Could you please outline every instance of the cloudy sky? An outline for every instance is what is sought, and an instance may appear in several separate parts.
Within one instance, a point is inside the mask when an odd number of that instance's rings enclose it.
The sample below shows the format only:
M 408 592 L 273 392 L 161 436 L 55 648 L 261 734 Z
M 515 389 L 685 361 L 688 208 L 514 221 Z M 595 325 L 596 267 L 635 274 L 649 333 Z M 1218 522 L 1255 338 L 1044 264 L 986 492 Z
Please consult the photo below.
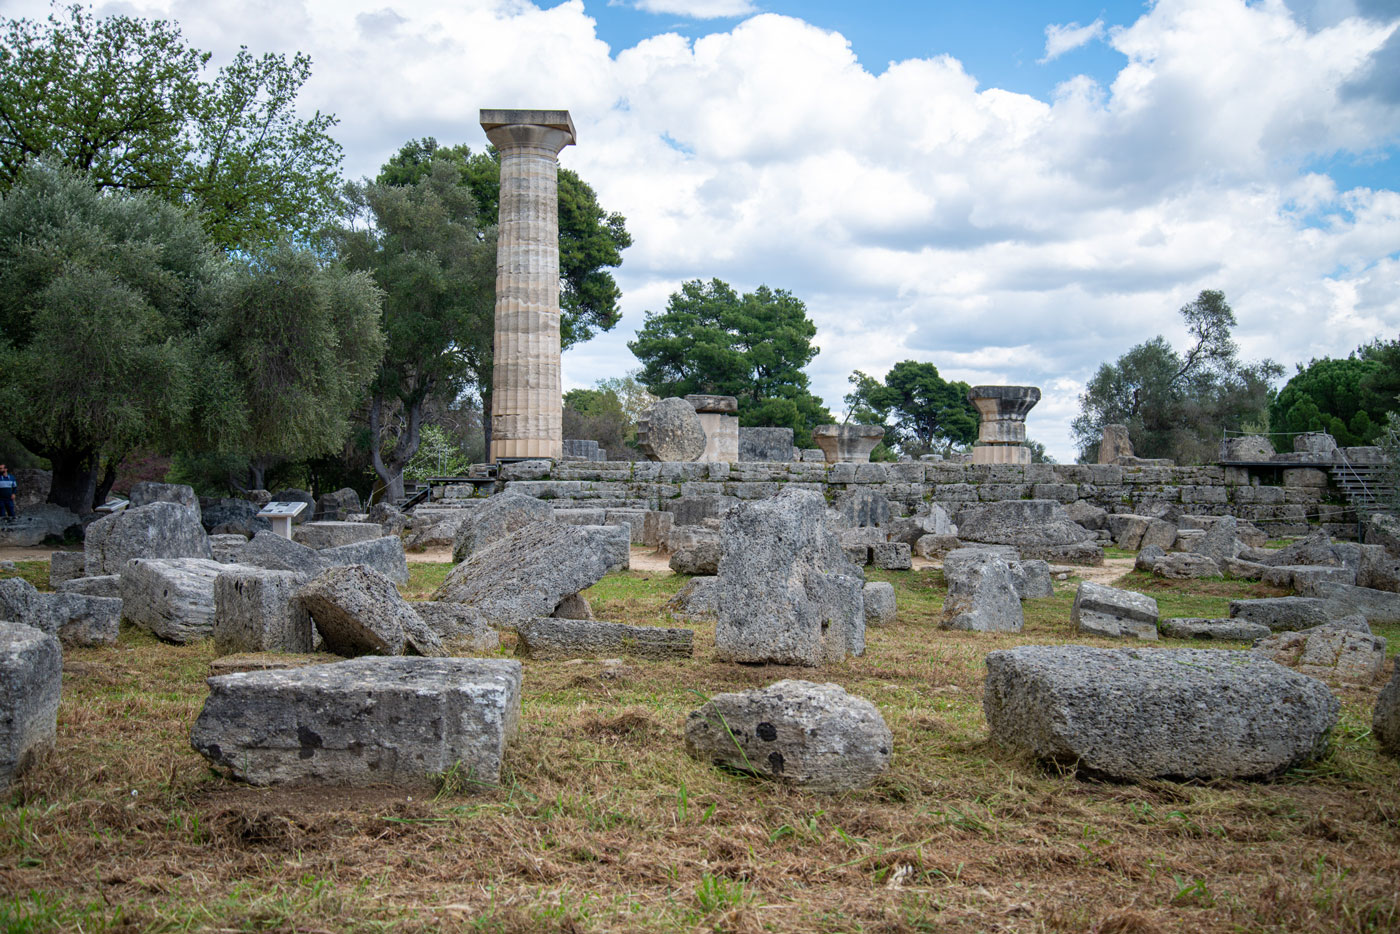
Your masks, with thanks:
M 618 329 L 564 356 L 566 387 L 587 385 L 637 366 L 625 346 L 645 317 L 686 279 L 718 277 L 745 291 L 765 282 L 800 296 L 817 324 L 821 352 L 810 368 L 815 390 L 837 414 L 853 369 L 880 375 L 902 358 L 933 362 L 948 379 L 1041 386 L 1045 394 L 1028 428 L 1061 461 L 1074 459 L 1068 428 L 1083 385 L 1098 365 L 1157 333 L 1184 345 L 1177 309 L 1206 287 L 1224 290 L 1240 321 L 1236 336 L 1246 358 L 1272 357 L 1288 366 L 1400 333 L 1400 0 L 1163 0 L 1159 2 L 986 0 L 979 4 L 806 0 L 131 0 L 95 8 L 175 18 L 192 41 L 224 61 L 243 43 L 255 52 L 304 50 L 316 64 L 302 103 L 337 114 L 348 176 L 370 174 L 410 136 L 485 145 L 476 117 L 481 107 L 568 108 L 580 138 L 561 158 L 594 186 L 606 208 L 624 213 L 635 241 L 618 273 L 625 314 Z M 47 1 L 0 0 L 5 15 L 43 16 Z

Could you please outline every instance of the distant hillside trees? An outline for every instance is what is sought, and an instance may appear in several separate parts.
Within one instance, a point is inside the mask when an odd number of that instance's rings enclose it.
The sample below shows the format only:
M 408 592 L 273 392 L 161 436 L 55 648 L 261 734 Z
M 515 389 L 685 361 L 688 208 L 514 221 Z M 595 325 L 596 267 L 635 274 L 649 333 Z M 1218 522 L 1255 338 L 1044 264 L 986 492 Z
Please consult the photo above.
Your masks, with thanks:
M 1179 310 L 1194 341 L 1184 354 L 1177 351 L 1160 335 L 1129 350 L 1115 362 L 1102 364 L 1080 397 L 1081 412 L 1070 425 L 1083 461 L 1095 460 L 1105 424 L 1127 424 L 1136 455 L 1144 457 L 1173 459 L 1181 463 L 1202 463 L 1215 459 L 1224 429 L 1265 423 L 1271 381 L 1282 374 L 1282 367 L 1270 360 L 1248 363 L 1240 361 L 1230 332 L 1237 322 L 1233 311 L 1220 291 L 1206 290 Z

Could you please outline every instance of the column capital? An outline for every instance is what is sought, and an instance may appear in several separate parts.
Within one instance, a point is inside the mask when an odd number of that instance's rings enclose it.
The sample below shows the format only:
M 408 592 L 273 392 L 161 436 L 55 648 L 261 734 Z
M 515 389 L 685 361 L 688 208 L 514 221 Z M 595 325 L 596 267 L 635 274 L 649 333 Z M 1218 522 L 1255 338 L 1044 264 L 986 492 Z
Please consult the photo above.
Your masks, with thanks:
M 520 147 L 541 148 L 550 148 L 557 152 L 566 146 L 576 143 L 576 132 L 568 110 L 531 110 L 481 109 L 479 121 L 489 140 L 499 149 Z

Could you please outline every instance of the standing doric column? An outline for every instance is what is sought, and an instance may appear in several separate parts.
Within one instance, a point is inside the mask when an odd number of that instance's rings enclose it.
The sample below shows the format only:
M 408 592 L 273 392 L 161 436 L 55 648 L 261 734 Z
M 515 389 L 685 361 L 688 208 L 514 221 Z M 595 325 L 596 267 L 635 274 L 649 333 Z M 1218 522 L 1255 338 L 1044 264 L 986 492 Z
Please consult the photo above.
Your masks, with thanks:
M 1030 464 L 1031 451 L 1026 446 L 1026 415 L 1041 398 L 1040 388 L 1025 386 L 976 386 L 969 389 L 968 398 L 981 414 L 978 441 L 973 450 L 973 464 Z
M 575 141 L 575 131 L 568 111 L 481 110 L 479 123 L 501 155 L 491 428 L 492 438 L 489 459 L 493 462 L 537 458 L 563 458 L 557 185 L 558 152 Z

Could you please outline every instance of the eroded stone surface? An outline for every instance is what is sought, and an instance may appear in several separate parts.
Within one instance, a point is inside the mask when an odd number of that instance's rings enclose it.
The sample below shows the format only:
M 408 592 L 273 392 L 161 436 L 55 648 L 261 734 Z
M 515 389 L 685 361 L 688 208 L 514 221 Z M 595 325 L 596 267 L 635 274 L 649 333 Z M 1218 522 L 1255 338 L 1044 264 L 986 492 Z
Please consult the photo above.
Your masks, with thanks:
M 295 598 L 311 616 L 329 651 L 346 656 L 415 654 L 440 657 L 444 652 L 440 640 L 398 593 L 392 581 L 362 564 L 327 569 L 298 589 Z
M 1259 640 L 1252 649 L 1253 653 L 1305 674 L 1328 681 L 1359 684 L 1369 684 L 1379 677 L 1384 665 L 1386 639 L 1356 629 L 1355 624 L 1342 620 L 1301 632 L 1285 632 L 1273 634 Z M 1365 619 L 1357 617 L 1361 625 L 1365 627 Z
M 525 621 L 517 625 L 518 640 L 516 654 L 522 657 L 536 659 L 557 659 L 620 655 L 657 659 L 689 657 L 693 654 L 693 631 L 689 629 L 625 625 L 595 620 L 563 620 L 552 617 Z
M 214 585 L 215 616 L 212 631 L 216 651 L 221 655 L 239 653 L 266 652 L 307 653 L 313 651 L 313 622 L 303 605 L 295 599 L 296 592 L 305 580 L 303 575 L 289 571 L 276 571 L 238 566 L 230 568 L 217 576 Z
M 892 584 L 885 582 L 871 582 L 864 585 L 863 594 L 866 626 L 883 626 L 892 624 L 896 618 L 896 595 Z
M 941 624 L 944 628 L 984 632 L 999 631 L 1020 632 L 1024 624 L 1022 608 L 1009 565 L 1003 555 L 987 550 L 971 550 L 970 554 L 955 552 L 948 557 L 955 560 L 953 573 L 949 576 L 945 559 L 945 575 L 948 581 L 948 594 L 945 600 Z
M 383 536 L 382 528 L 378 524 L 341 521 L 317 521 L 305 522 L 293 530 L 293 540 L 314 549 L 318 550 L 365 541 Z
M 1236 619 L 1172 618 L 1160 620 L 1159 627 L 1160 633 L 1166 637 L 1185 639 L 1203 639 L 1245 641 L 1253 641 L 1269 635 L 1270 631 L 1267 626 Z
M 62 652 L 57 639 L 31 626 L 11 621 L 0 621 L 0 789 L 7 789 L 12 781 L 45 755 L 53 747 L 56 731 L 56 719 L 61 690 Z
M 703 455 L 706 445 L 706 435 L 694 406 L 682 398 L 661 399 L 639 416 L 637 428 L 637 445 L 652 461 L 696 461 Z
M 129 560 L 136 558 L 178 558 L 213 559 L 208 537 L 200 523 L 197 510 L 191 511 L 189 507 L 168 502 L 156 502 L 149 505 L 127 509 L 96 521 L 87 527 L 84 542 L 86 576 L 123 574 Z
M 1390 679 L 1379 693 L 1373 715 L 1373 734 L 1381 750 L 1391 756 L 1400 758 L 1400 664 L 1396 664 Z
M 453 545 L 453 562 L 464 561 L 477 551 L 534 522 L 550 521 L 554 516 L 554 508 L 549 502 L 509 490 L 491 497 L 483 504 L 471 510 L 459 523 Z
M 1158 636 L 1157 628 L 1158 610 L 1155 600 L 1142 594 L 1118 589 L 1083 580 L 1079 585 L 1071 612 L 1071 621 L 1080 632 L 1113 638 L 1130 637 L 1146 640 L 1156 640 Z
M 436 634 L 449 654 L 456 654 L 461 650 L 480 652 L 493 651 L 499 647 L 500 639 L 498 631 L 491 627 L 479 611 L 459 604 L 424 601 L 409 604 L 429 628 Z
M 132 623 L 167 641 L 178 643 L 188 643 L 211 636 L 215 616 L 214 587 L 218 575 L 232 567 L 210 559 L 186 558 L 132 559 L 121 574 L 122 615 Z

